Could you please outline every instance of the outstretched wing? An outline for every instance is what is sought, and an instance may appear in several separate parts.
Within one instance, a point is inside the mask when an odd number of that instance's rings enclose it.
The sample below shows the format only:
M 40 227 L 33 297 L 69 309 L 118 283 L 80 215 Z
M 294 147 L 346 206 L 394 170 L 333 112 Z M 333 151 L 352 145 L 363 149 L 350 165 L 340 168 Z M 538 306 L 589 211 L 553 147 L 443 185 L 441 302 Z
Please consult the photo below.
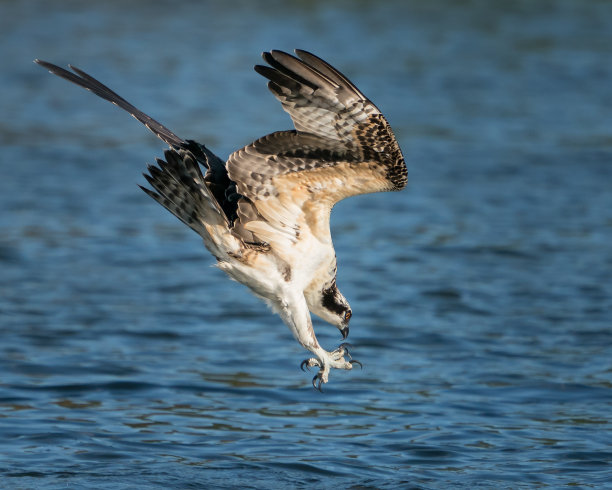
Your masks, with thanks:
M 203 145 L 191 140 L 185 140 L 179 137 L 163 125 L 134 106 L 105 85 L 87 73 L 74 66 L 68 65 L 72 72 L 48 62 L 36 59 L 35 62 L 56 75 L 80 86 L 126 111 L 145 126 L 159 138 L 176 150 L 185 150 L 192 155 L 193 159 L 186 158 L 185 162 L 182 166 L 172 165 L 170 160 L 160 165 L 161 171 L 152 167 L 151 175 L 166 191 L 161 190 L 151 183 L 158 193 L 142 188 L 145 192 L 159 202 L 177 217 L 193 228 L 188 222 L 178 206 L 172 204 L 167 193 L 176 190 L 167 186 L 167 177 L 176 177 L 180 173 L 168 171 L 172 168 L 187 172 L 182 174 L 188 177 L 198 185 L 205 185 L 224 214 L 229 223 L 236 219 L 237 199 L 235 192 L 235 185 L 228 177 L 225 163 Z M 202 176 L 198 163 L 206 167 L 206 173 Z M 195 196 L 199 191 L 189 188 Z
M 343 75 L 324 61 L 307 51 L 295 50 L 299 58 L 280 51 L 265 52 L 262 57 L 270 66 L 255 66 L 256 71 L 270 80 L 268 86 L 292 118 L 297 131 L 286 131 L 270 134 L 232 154 L 227 163 L 230 178 L 237 183 L 237 192 L 248 200 L 244 207 L 248 214 L 241 214 L 239 205 L 238 216 L 241 225 L 266 242 L 277 234 L 277 240 L 296 240 L 302 226 L 306 224 L 319 237 L 329 236 L 329 213 L 334 204 L 344 198 L 359 194 L 402 189 L 406 185 L 407 171 L 400 148 L 387 121 L 377 108 Z
M 51 63 L 42 60 L 36 59 L 34 61 L 45 68 L 51 73 L 56 75 L 80 86 L 106 100 L 126 111 L 145 126 L 163 141 L 169 145 L 176 148 L 182 148 L 186 146 L 187 142 L 176 135 L 162 124 L 141 111 L 109 88 L 85 72 L 72 65 L 68 65 L 75 73 L 71 72 Z

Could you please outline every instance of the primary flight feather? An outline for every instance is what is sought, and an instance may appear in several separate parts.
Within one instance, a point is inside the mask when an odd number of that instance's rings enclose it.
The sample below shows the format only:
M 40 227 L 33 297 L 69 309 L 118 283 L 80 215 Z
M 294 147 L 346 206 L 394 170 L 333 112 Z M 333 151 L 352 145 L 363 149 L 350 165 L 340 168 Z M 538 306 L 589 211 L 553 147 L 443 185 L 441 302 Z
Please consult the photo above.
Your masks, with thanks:
M 401 151 L 389 124 L 379 110 L 343 74 L 321 59 L 306 51 L 296 50 L 297 57 L 275 50 L 262 55 L 268 66 L 258 65 L 254 69 L 269 80 L 268 87 L 293 120 L 295 130 L 274 132 L 236 151 L 224 162 L 203 145 L 191 140 L 184 140 L 83 71 L 70 65 L 72 72 L 47 62 L 34 60 L 52 73 L 81 86 L 127 111 L 170 146 L 155 166 L 149 165 L 145 176 L 152 189 L 140 188 L 202 237 L 206 248 L 217 258 L 217 265 L 231 277 L 247 286 L 278 313 L 300 344 L 314 355 L 300 366 L 320 368 L 312 381 L 316 388 L 327 382 L 331 368 L 350 370 L 357 361 L 351 360 L 345 343 L 330 352 L 319 345 L 312 326 L 311 313 L 336 326 L 346 340 L 352 313 L 349 304 L 336 285 L 336 258 L 329 226 L 330 212 L 335 203 L 349 196 L 373 192 L 401 190 L 407 183 L 407 171 Z

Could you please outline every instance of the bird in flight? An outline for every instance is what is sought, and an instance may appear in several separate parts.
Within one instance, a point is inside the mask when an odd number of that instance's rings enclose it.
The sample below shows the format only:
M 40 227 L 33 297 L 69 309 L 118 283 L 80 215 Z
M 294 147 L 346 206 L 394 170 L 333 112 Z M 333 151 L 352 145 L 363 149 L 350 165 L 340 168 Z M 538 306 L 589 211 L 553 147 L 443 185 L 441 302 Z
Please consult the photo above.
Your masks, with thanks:
M 235 280 L 245 285 L 278 314 L 300 344 L 314 356 L 302 362 L 301 368 L 319 368 L 311 383 L 319 390 L 327 382 L 332 368 L 350 370 L 359 362 L 351 358 L 346 342 L 331 352 L 320 346 L 313 329 L 311 312 L 338 328 L 344 341 L 348 335 L 352 310 L 336 284 L 336 256 L 331 237 L 329 220 L 332 207 L 341 199 L 360 194 L 404 189 L 407 181 L 407 171 L 401 150 L 385 117 L 343 74 L 318 57 L 306 51 L 295 50 L 297 57 L 278 50 L 262 53 L 266 65 L 255 65 L 255 71 L 269 80 L 268 87 L 292 119 L 295 129 L 269 134 L 236 151 L 224 162 L 202 144 L 181 138 L 82 70 L 70 65 L 72 72 L 42 60 L 34 61 L 57 75 L 86 89 L 130 113 L 170 147 L 145 176 L 152 189 L 140 188 L 202 237 L 206 248 L 216 257 L 218 267 Z

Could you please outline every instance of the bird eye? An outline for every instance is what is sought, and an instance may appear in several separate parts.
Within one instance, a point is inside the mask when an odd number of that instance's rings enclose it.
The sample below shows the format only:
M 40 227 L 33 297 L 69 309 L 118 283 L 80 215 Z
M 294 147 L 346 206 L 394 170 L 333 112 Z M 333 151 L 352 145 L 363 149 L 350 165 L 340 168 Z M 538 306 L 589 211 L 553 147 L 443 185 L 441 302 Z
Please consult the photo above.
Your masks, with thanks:
M 349 321 L 352 316 L 352 312 L 349 310 L 345 313 L 344 317 L 344 321 L 347 322 Z

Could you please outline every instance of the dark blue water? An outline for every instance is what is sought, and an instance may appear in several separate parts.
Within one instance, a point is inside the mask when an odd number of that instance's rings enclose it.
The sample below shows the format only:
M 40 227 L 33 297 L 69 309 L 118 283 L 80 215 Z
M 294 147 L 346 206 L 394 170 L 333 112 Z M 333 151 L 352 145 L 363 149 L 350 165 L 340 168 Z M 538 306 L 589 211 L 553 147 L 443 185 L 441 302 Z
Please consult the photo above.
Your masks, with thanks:
M 9 488 L 303 488 L 594 487 L 604 487 L 612 478 L 612 28 L 612 3 L 603 1 L 281 2 L 88 2 L 23 1 L 0 4 L 1 96 L 0 267 L 0 485 Z M 198 238 L 137 188 L 146 163 L 161 155 L 163 145 L 127 115 L 32 64 L 34 57 L 86 69 L 182 136 L 202 141 L 222 156 L 266 133 L 290 127 L 290 121 L 252 68 L 263 49 L 311 49 L 343 70 L 387 114 L 407 157 L 410 183 L 406 192 L 365 196 L 342 202 L 334 211 L 332 225 L 339 262 L 339 284 L 354 309 L 350 341 L 364 371 L 333 373 L 324 395 L 314 391 L 298 364 L 306 356 L 282 322 L 240 286 L 220 274 Z M 340 341 L 336 328 L 317 323 L 318 338 L 330 349 Z

